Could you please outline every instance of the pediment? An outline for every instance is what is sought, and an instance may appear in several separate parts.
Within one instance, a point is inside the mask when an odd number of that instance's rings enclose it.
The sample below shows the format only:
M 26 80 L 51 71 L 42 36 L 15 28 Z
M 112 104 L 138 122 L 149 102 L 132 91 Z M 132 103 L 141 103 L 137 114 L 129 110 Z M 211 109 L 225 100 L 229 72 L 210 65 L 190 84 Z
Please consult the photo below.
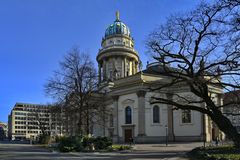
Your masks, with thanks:
M 127 99 L 123 101 L 122 100 L 122 104 L 131 104 L 135 102 L 135 101 L 131 99 Z

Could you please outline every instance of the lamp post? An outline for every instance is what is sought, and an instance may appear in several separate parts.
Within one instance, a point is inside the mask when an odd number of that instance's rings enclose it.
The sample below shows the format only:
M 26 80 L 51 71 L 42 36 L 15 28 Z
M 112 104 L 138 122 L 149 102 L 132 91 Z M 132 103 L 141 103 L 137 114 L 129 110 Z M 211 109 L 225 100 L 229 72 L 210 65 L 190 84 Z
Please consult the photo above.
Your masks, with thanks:
M 205 124 L 205 116 L 206 115 L 202 114 L 202 128 L 203 126 L 202 130 L 203 134 L 202 140 L 203 138 L 203 146 L 205 150 L 206 144 L 206 137 Z
M 165 125 L 166 133 L 166 146 L 168 146 L 168 127 L 169 126 Z

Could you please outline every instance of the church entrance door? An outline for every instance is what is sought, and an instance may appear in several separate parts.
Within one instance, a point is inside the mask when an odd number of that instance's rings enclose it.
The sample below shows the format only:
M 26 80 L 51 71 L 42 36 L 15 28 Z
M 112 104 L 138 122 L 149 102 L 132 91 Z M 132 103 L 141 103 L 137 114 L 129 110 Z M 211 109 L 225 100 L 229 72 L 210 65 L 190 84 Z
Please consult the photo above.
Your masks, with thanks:
M 131 143 L 132 141 L 132 129 L 125 129 L 125 135 L 124 133 L 125 137 L 125 143 Z

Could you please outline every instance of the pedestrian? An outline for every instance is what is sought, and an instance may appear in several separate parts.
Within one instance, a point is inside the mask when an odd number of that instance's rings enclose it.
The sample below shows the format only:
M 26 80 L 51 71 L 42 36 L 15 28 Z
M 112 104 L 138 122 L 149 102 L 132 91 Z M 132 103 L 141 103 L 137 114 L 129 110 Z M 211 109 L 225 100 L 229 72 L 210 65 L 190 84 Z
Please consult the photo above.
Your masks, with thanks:
M 215 145 L 218 146 L 219 140 L 217 136 L 216 138 Z

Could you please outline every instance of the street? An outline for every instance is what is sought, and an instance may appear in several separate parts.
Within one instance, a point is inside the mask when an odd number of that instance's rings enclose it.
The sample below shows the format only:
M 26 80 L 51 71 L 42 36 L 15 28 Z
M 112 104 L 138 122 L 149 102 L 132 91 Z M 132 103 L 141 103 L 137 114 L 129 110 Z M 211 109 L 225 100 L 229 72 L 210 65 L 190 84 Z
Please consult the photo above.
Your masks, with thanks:
M 133 151 L 115 152 L 107 152 L 101 153 L 97 152 L 93 153 L 61 153 L 53 151 L 53 152 L 45 148 L 28 144 L 15 143 L 11 142 L 0 142 L 0 159 L 3 160 L 42 160 L 49 159 L 76 160 L 74 159 L 86 160 L 105 159 L 112 160 L 110 159 L 119 160 L 155 160 L 159 159 L 164 160 L 188 160 L 185 156 L 185 152 L 188 151 L 197 146 L 201 146 L 200 143 L 176 144 L 171 144 L 167 147 L 162 144 L 149 144 L 135 145 Z

